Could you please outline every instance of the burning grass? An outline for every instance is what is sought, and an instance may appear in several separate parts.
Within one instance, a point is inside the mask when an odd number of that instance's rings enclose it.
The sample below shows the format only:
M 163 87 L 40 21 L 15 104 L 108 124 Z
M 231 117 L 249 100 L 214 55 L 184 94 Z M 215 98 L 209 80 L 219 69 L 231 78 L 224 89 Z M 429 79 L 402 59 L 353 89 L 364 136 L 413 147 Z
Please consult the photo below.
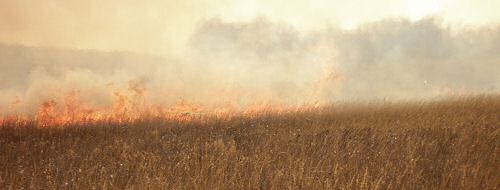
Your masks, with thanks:
M 457 100 L 452 100 L 428 103 L 366 104 L 329 106 L 282 110 L 260 109 L 245 113 L 198 115 L 190 114 L 190 119 L 180 119 L 182 115 L 172 118 L 152 116 L 145 116 L 120 122 L 105 119 L 89 122 L 73 122 L 56 125 L 41 126 L 38 120 L 23 118 L 5 119 L 0 128 L 0 188 L 5 189 L 93 189 L 287 189 L 500 189 L 500 97 L 476 97 Z

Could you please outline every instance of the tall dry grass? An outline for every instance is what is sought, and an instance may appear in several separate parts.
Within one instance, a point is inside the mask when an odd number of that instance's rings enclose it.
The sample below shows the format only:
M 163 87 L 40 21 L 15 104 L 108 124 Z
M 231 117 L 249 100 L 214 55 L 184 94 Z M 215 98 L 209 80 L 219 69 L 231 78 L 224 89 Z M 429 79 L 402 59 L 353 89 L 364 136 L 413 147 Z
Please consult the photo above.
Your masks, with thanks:
M 15 127 L 8 124 L 0 128 L 0 189 L 500 189 L 500 97 L 477 97 L 460 100 L 452 100 L 429 103 L 365 104 L 332 106 L 325 108 L 288 113 L 263 112 L 254 117 L 203 118 L 190 122 L 182 122 L 152 119 L 116 125 L 103 123 L 86 126 L 69 126 L 62 128 Z

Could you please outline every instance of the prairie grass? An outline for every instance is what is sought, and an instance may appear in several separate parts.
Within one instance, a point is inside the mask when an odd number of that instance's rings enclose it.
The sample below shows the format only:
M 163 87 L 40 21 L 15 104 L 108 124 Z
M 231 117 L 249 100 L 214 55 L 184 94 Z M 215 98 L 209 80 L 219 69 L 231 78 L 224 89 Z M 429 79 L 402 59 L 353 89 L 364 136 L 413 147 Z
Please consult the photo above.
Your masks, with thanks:
M 0 127 L 0 189 L 500 189 L 500 97 L 475 97 L 462 99 L 431 102 L 332 105 L 327 107 L 284 113 L 263 111 L 251 117 L 246 116 L 201 118 L 186 122 L 148 118 L 138 121 L 119 124 L 96 123 L 83 126 L 74 126 L 39 128 L 33 124 L 22 127 L 6 124 Z

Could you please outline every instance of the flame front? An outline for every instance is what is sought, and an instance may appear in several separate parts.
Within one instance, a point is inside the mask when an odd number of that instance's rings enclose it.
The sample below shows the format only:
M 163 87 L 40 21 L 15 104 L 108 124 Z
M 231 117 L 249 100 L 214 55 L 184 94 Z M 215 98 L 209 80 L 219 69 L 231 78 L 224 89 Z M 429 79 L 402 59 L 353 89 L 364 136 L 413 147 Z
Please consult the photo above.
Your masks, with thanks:
M 234 116 L 240 116 L 253 117 L 263 113 L 273 112 L 274 113 L 295 112 L 305 108 L 307 106 L 289 105 L 282 103 L 271 103 L 264 101 L 255 101 L 254 103 L 244 106 L 236 106 L 236 102 L 226 101 L 218 105 L 206 105 L 192 101 L 181 99 L 174 104 L 169 106 L 164 106 L 148 103 L 145 90 L 135 84 L 131 83 L 127 92 L 112 92 L 114 98 L 113 105 L 107 108 L 99 108 L 86 105 L 81 99 L 80 91 L 72 91 L 68 93 L 60 100 L 53 99 L 45 101 L 39 106 L 37 113 L 33 116 L 18 114 L 5 115 L 0 118 L 0 126 L 10 125 L 15 126 L 25 126 L 30 124 L 34 124 L 38 127 L 61 127 L 73 125 L 83 126 L 83 125 L 101 122 L 112 123 L 116 124 L 136 121 L 145 118 L 154 118 L 184 122 L 192 121 L 198 118 L 215 117 L 228 119 Z M 21 103 L 21 100 L 16 99 L 13 104 L 17 105 Z M 8 109 L 16 109 L 14 105 Z

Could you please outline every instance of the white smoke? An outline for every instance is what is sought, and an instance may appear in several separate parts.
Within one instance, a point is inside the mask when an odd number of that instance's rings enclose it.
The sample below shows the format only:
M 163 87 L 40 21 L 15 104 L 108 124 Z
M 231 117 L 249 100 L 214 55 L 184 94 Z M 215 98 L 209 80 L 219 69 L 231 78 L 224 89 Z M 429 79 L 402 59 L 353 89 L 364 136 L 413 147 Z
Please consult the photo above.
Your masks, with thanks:
M 114 92 L 127 92 L 131 84 L 137 84 L 146 91 L 145 98 L 153 104 L 170 105 L 181 99 L 199 102 L 203 104 L 217 104 L 232 102 L 238 105 L 248 105 L 257 101 L 299 104 L 340 100 L 363 100 L 377 98 L 406 99 L 417 99 L 434 97 L 443 93 L 466 92 L 493 92 L 500 89 L 500 26 L 473 28 L 449 26 L 443 23 L 437 18 L 427 18 L 413 22 L 405 19 L 388 19 L 362 25 L 358 28 L 348 30 L 332 27 L 310 32 L 302 32 L 287 24 L 262 18 L 244 22 L 229 22 L 215 18 L 202 21 L 193 32 L 180 56 L 163 58 L 146 56 L 122 52 L 102 52 L 87 50 L 70 50 L 0 45 L 0 109 L 5 110 L 17 99 L 22 100 L 16 109 L 21 112 L 33 113 L 42 102 L 51 99 L 61 99 L 68 92 L 79 91 L 83 102 L 89 105 L 107 107 L 112 105 Z

